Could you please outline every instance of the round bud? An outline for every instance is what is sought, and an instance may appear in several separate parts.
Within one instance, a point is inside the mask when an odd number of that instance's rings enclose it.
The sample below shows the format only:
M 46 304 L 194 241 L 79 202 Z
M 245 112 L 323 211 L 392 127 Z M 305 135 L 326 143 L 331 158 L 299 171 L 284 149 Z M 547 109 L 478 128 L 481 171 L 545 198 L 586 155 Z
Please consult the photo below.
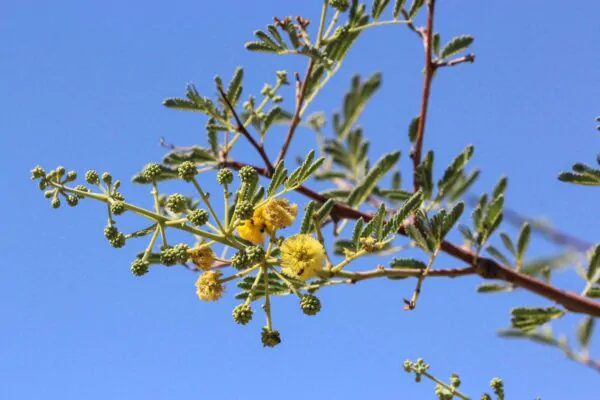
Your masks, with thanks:
M 253 316 L 253 311 L 250 305 L 240 304 L 234 308 L 232 314 L 233 318 L 236 323 L 241 325 L 245 325 L 250 322 Z
M 144 180 L 148 182 L 152 182 L 156 180 L 160 175 L 162 170 L 160 166 L 158 164 L 154 163 L 150 163 L 145 166 L 143 171 L 142 172 L 142 176 Z
M 57 190 L 49 190 L 44 192 L 44 197 L 48 199 L 54 196 L 54 195 L 56 191 Z
M 79 185 L 74 188 L 74 189 L 79 191 L 82 192 L 89 192 L 89 189 L 86 187 L 82 185 Z M 78 194 L 76 195 L 78 198 L 79 199 L 84 199 L 85 196 Z
M 281 343 L 281 339 L 279 331 L 275 330 L 268 329 L 267 327 L 263 327 L 261 334 L 261 341 L 264 347 L 274 347 Z
M 248 166 L 244 166 L 244 167 L 240 169 L 238 173 L 241 181 L 244 183 L 253 184 L 257 181 L 258 177 L 257 171 L 252 167 Z
M 112 193 L 111 197 L 115 200 L 119 201 L 123 201 L 125 200 L 125 196 L 121 193 L 116 191 Z
M 455 373 L 453 373 L 450 378 L 451 386 L 457 388 L 461 385 L 461 381 L 459 376 Z
M 72 207 L 76 206 L 78 204 L 78 200 L 79 200 L 77 196 L 73 195 L 68 195 L 66 199 L 67 200 L 67 204 Z
M 144 261 L 140 258 L 136 258 L 131 264 L 130 269 L 133 275 L 134 275 L 139 277 L 144 275 L 148 272 L 149 268 L 149 263 L 146 261 Z
M 124 234 L 120 232 L 119 232 L 114 239 L 110 240 L 109 241 L 110 245 L 115 248 L 121 248 L 125 245 L 126 239 Z
M 280 70 L 276 72 L 277 79 L 280 83 L 281 84 L 285 85 L 289 84 L 288 78 L 287 75 L 287 71 L 283 70 Z
M 249 267 L 250 265 L 250 261 L 248 258 L 247 254 L 243 251 L 239 251 L 238 253 L 234 254 L 231 258 L 231 264 L 235 269 L 242 270 Z
M 122 201 L 116 201 L 112 203 L 110 207 L 111 212 L 115 215 L 119 215 L 123 214 L 126 211 L 124 202 Z
M 189 247 L 185 244 L 178 244 L 174 246 L 161 251 L 161 262 L 166 266 L 172 266 L 179 263 L 187 262 L 190 256 L 188 252 Z
M 104 230 L 104 235 L 106 239 L 110 241 L 111 240 L 115 239 L 119 233 L 118 229 L 116 227 L 112 226 L 106 226 Z
M 51 202 L 51 206 L 56 209 L 60 207 L 61 203 L 59 198 L 55 196 Z
M 254 207 L 251 202 L 247 201 L 241 201 L 236 204 L 235 211 L 235 215 L 239 218 L 243 220 L 245 220 L 250 219 L 253 215 L 254 211 Z
M 104 172 L 101 178 L 104 183 L 108 185 L 110 185 L 112 182 L 112 177 L 110 173 L 106 172 Z
M 77 173 L 74 171 L 70 171 L 67 173 L 66 180 L 67 182 L 71 182 L 77 179 Z
M 300 305 L 302 310 L 306 315 L 313 316 L 317 314 L 321 309 L 321 302 L 316 296 L 312 295 L 303 295 L 300 301 Z
M 228 169 L 225 168 L 220 170 L 219 171 L 217 175 L 217 182 L 221 185 L 231 184 L 233 181 L 233 173 Z
M 186 210 L 186 198 L 182 195 L 177 193 L 169 196 L 166 202 L 166 208 L 170 211 L 174 213 L 180 213 Z
M 42 178 L 39 182 L 38 184 L 38 188 L 41 190 L 45 190 L 46 189 L 48 185 L 48 180 L 47 182 L 46 178 Z
M 343 12 L 347 11 L 350 5 L 350 4 L 349 0 L 329 0 L 329 5 L 341 12 Z
M 31 179 L 33 180 L 37 179 L 44 178 L 46 174 L 44 169 L 40 166 L 38 165 L 31 170 Z
M 209 216 L 208 212 L 205 210 L 199 209 L 195 209 L 197 210 L 192 210 L 188 213 L 187 218 L 189 222 L 198 227 L 202 226 L 208 222 Z
M 177 168 L 178 176 L 182 179 L 186 181 L 190 181 L 194 179 L 194 178 L 196 174 L 197 176 L 198 172 L 196 165 L 189 161 L 185 161 L 187 162 L 184 162 Z
M 65 173 L 65 168 L 62 166 L 60 166 L 56 168 L 56 172 L 59 177 L 62 177 Z
M 265 260 L 265 256 L 266 254 L 264 248 L 260 246 L 251 246 L 246 249 L 246 253 L 248 257 L 248 259 L 252 265 L 255 264 L 262 262 Z
M 86 182 L 90 183 L 88 184 L 92 184 L 96 185 L 99 184 L 99 176 L 97 172 L 93 170 L 90 170 L 86 172 L 85 177 Z
M 283 97 L 278 95 L 279 96 L 274 96 L 272 99 L 273 103 L 281 103 L 283 101 Z

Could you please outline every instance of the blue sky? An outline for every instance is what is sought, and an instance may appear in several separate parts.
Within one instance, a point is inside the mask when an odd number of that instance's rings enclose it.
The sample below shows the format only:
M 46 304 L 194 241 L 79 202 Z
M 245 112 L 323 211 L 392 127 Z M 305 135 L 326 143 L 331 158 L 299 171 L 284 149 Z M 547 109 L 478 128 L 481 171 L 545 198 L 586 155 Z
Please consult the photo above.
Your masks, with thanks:
M 104 209 L 88 200 L 74 209 L 52 210 L 29 179 L 29 169 L 38 163 L 50 168 L 60 165 L 83 172 L 88 168 L 110 171 L 125 182 L 148 161 L 159 160 L 165 151 L 158 146 L 160 136 L 179 144 L 205 143 L 203 118 L 162 108 L 163 98 L 182 95 L 186 82 L 194 82 L 203 93 L 213 93 L 212 78 L 217 73 L 228 78 L 238 64 L 246 69 L 245 93 L 258 93 L 264 82 L 272 82 L 275 70 L 304 71 L 303 60 L 249 53 L 242 47 L 255 29 L 264 27 L 274 15 L 302 15 L 315 20 L 321 3 L 266 0 L 255 2 L 143 1 L 17 1 L 0 3 L 0 108 L 4 200 L 3 266 L 0 270 L 0 311 L 4 321 L 0 336 L 0 399 L 168 399 L 197 397 L 244 398 L 433 398 L 431 383 L 416 384 L 400 369 L 404 358 L 425 357 L 440 378 L 459 371 L 465 391 L 477 398 L 494 375 L 505 378 L 509 398 L 588 399 L 597 391 L 597 373 L 566 360 L 559 352 L 530 344 L 497 339 L 494 331 L 509 324 L 509 308 L 521 304 L 545 306 L 546 302 L 522 292 L 495 296 L 475 295 L 476 278 L 427 281 L 417 311 L 403 313 L 401 299 L 411 294 L 414 281 L 376 281 L 322 291 L 323 311 L 314 319 L 303 316 L 292 298 L 277 299 L 274 305 L 275 323 L 285 341 L 274 350 L 260 347 L 260 316 L 245 328 L 231 322 L 230 311 L 236 303 L 230 296 L 217 304 L 199 303 L 194 292 L 194 275 L 182 269 L 157 269 L 140 280 L 131 275 L 128 267 L 141 242 L 116 252 L 103 241 Z M 590 0 L 574 2 L 511 1 L 499 3 L 470 0 L 458 2 L 439 1 L 437 25 L 444 41 L 462 32 L 475 35 L 476 63 L 440 72 L 434 83 L 425 147 L 434 147 L 440 169 L 470 142 L 476 147 L 472 164 L 484 170 L 476 190 L 488 190 L 503 173 L 511 178 L 507 203 L 524 214 L 547 217 L 564 230 L 596 243 L 600 239 L 595 221 L 600 195 L 595 190 L 558 183 L 556 174 L 577 161 L 593 162 L 600 146 L 594 120 L 598 113 L 598 80 L 600 53 L 591 44 L 600 34 L 600 4 Z M 421 81 L 422 49 L 416 38 L 401 25 L 367 32 L 353 49 L 343 69 L 311 109 L 330 113 L 338 109 L 351 75 L 383 72 L 383 85 L 359 121 L 371 139 L 373 159 L 392 148 L 403 149 L 402 168 L 410 177 L 406 126 L 418 109 Z M 309 130 L 299 130 L 291 153 L 304 154 L 315 142 Z M 122 190 L 132 200 L 150 206 L 147 188 L 128 185 Z M 558 280 L 567 287 L 580 291 L 582 282 L 566 272 Z M 549 254 L 557 250 L 539 241 L 533 246 L 533 255 Z M 259 163 L 250 151 L 237 151 L 238 159 Z M 571 318 L 558 326 L 570 334 L 578 319 Z M 453 260 L 442 259 L 439 267 L 459 267 Z M 124 218 L 129 227 L 140 226 L 138 220 Z M 281 137 L 273 136 L 273 157 Z M 367 260 L 356 267 L 375 265 Z

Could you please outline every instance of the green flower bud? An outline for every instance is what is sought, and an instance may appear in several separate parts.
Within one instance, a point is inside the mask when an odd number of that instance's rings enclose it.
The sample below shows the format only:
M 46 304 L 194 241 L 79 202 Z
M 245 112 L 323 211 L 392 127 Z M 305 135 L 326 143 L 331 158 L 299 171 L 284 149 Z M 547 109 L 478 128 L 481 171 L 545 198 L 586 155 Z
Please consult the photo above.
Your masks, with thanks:
M 31 170 L 31 179 L 34 180 L 42 178 L 44 178 L 46 175 L 45 170 L 40 166 L 38 165 Z
M 413 363 L 409 360 L 405 360 L 403 364 L 403 369 L 406 371 L 404 372 L 411 373 L 412 371 Z
M 56 209 L 60 207 L 61 203 L 59 198 L 57 196 L 53 198 L 51 202 L 51 206 Z
M 321 309 L 321 302 L 316 296 L 312 295 L 303 295 L 300 301 L 300 305 L 302 310 L 306 315 L 313 316 L 317 314 Z
M 194 179 L 195 175 L 199 174 L 197 168 L 195 164 L 189 161 L 185 161 L 177 168 L 178 176 L 182 179 L 186 181 L 190 181 Z
M 115 239 L 118 236 L 119 232 L 117 228 L 113 226 L 106 226 L 104 230 L 104 235 L 106 239 L 110 241 L 111 240 Z
M 491 380 L 490 385 L 490 386 L 494 392 L 497 396 L 503 398 L 504 396 L 504 386 L 503 382 L 501 378 L 496 377 Z
M 266 253 L 263 247 L 259 246 L 251 246 L 246 249 L 246 253 L 250 262 L 250 264 L 256 264 L 264 261 L 265 259 Z
M 250 219 L 253 215 L 254 211 L 254 207 L 251 202 L 247 201 L 241 201 L 239 202 L 238 202 L 235 208 L 235 215 L 239 218 L 243 220 L 245 220 Z
M 245 251 L 239 251 L 239 252 L 233 255 L 231 259 L 231 264 L 235 269 L 242 270 L 249 267 L 250 265 L 250 261 Z
M 125 205 L 123 201 L 114 201 L 110 206 L 111 213 L 113 213 L 115 215 L 119 215 L 123 214 L 126 210 Z
M 256 182 L 258 178 L 258 175 L 255 169 L 249 166 L 244 166 L 244 167 L 240 169 L 238 173 L 241 181 L 244 183 L 252 184 Z
M 66 182 L 71 182 L 77 179 L 77 173 L 74 171 L 69 171 L 66 176 Z
M 161 262 L 166 266 L 172 266 L 179 263 L 187 262 L 190 256 L 188 252 L 189 246 L 185 244 L 178 244 L 174 246 L 161 251 Z
M 276 72 L 277 80 L 279 81 L 281 85 L 285 85 L 289 84 L 288 78 L 287 75 L 287 71 L 284 70 L 280 70 Z
M 455 373 L 453 373 L 450 378 L 451 386 L 457 388 L 461 385 L 461 381 L 459 376 Z
M 244 304 L 240 304 L 234 308 L 232 314 L 233 318 L 236 323 L 241 325 L 245 325 L 250 322 L 253 316 L 253 312 L 252 308 L 248 305 Z
M 279 331 L 275 330 L 271 330 L 266 327 L 263 327 L 261 334 L 261 340 L 264 347 L 274 347 L 281 343 L 281 339 Z
M 249 96 L 248 100 L 243 103 L 243 107 L 245 111 L 251 112 L 254 110 L 255 104 L 255 100 L 253 96 Z
M 131 264 L 130 269 L 133 275 L 134 275 L 139 277 L 144 275 L 148 272 L 149 268 L 149 263 L 146 261 L 144 261 L 140 258 L 136 258 Z
M 89 189 L 86 187 L 82 185 L 79 185 L 74 188 L 74 189 L 82 192 L 89 192 Z M 78 199 L 84 199 L 85 197 L 85 196 L 78 194 L 76 195 Z
M 41 190 L 45 190 L 48 186 L 48 180 L 47 182 L 46 178 L 42 178 L 39 182 L 38 184 L 38 188 Z
M 68 195 L 66 199 L 69 206 L 73 207 L 77 205 L 79 200 L 77 196 L 73 195 Z
M 109 240 L 109 243 L 112 247 L 117 248 L 121 248 L 125 246 L 126 240 L 125 236 L 123 233 L 119 232 L 114 239 Z
M 56 168 L 56 174 L 60 177 L 62 177 L 65 173 L 65 168 L 62 166 L 60 166 Z
M 156 180 L 160 175 L 162 171 L 161 167 L 157 164 L 155 163 L 150 163 L 145 166 L 143 171 L 142 172 L 142 176 L 144 180 L 148 182 L 152 182 Z
M 265 84 L 262 89 L 260 94 L 266 97 L 270 97 L 273 95 L 272 92 L 272 86 L 268 84 Z
M 54 196 L 54 195 L 56 191 L 55 189 L 53 190 L 45 191 L 44 193 L 44 197 L 48 199 Z
M 188 221 L 194 225 L 198 227 L 202 226 L 208 222 L 209 216 L 208 212 L 205 210 L 200 209 L 196 209 L 189 212 L 187 216 Z
M 489 394 L 485 393 L 481 396 L 481 398 L 479 399 L 484 400 L 492 400 L 491 396 Z
M 106 172 L 104 172 L 101 178 L 104 183 L 108 185 L 110 185 L 112 182 L 112 177 L 110 173 Z
M 182 195 L 177 193 L 168 197 L 167 201 L 166 202 L 166 208 L 170 211 L 174 213 L 180 213 L 186 210 L 186 198 Z
M 231 170 L 225 168 L 220 170 L 219 171 L 217 175 L 217 182 L 221 185 L 231 184 L 233 181 L 233 174 Z
M 99 178 L 99 176 L 97 172 L 93 170 L 88 170 L 85 175 L 85 180 L 90 184 L 98 185 L 100 181 Z
M 434 392 L 438 399 L 441 400 L 450 400 L 454 397 L 452 393 L 447 389 L 443 386 L 439 384 L 437 384 Z
M 329 5 L 341 12 L 343 12 L 347 11 L 350 5 L 350 4 L 349 0 L 329 0 Z
M 283 97 L 278 95 L 279 96 L 274 96 L 272 99 L 273 102 L 276 103 L 281 103 L 283 101 Z
M 123 201 L 125 200 L 125 196 L 121 193 L 116 191 L 112 193 L 111 197 L 115 200 L 119 201 Z

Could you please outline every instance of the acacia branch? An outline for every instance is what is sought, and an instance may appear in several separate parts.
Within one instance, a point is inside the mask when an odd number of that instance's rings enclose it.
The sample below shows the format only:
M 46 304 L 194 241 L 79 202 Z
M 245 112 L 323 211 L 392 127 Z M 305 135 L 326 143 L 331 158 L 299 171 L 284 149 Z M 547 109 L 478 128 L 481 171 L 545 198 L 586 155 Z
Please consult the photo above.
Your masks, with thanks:
M 533 278 L 527 275 L 513 270 L 500 264 L 494 260 L 479 256 L 470 249 L 457 246 L 445 240 L 441 245 L 441 250 L 447 254 L 466 263 L 475 268 L 476 274 L 485 279 L 499 280 L 507 282 L 555 302 L 570 311 L 589 315 L 600 318 L 600 303 L 594 301 L 581 295 L 556 288 L 538 279 Z M 336 202 L 332 210 L 331 215 L 334 220 L 347 219 L 355 220 L 362 218 L 366 222 L 372 219 L 373 215 L 355 209 L 343 204 Z M 318 202 L 325 203 L 329 198 L 305 186 L 300 186 L 295 190 Z M 221 166 L 228 167 L 238 170 L 249 164 L 232 161 L 222 161 Z M 252 166 L 261 175 L 270 177 L 270 173 L 259 167 Z M 397 233 L 406 236 L 406 230 L 402 226 Z
M 241 120 L 238 115 L 223 89 L 219 85 L 218 90 L 223 100 L 233 115 L 237 125 L 237 129 L 250 143 L 256 150 L 264 161 L 266 169 L 269 171 L 273 171 L 273 166 L 267 154 L 266 153 L 263 145 L 258 143 L 246 128 Z
M 417 177 L 418 171 L 418 167 L 421 162 L 423 142 L 430 94 L 431 88 L 431 84 L 435 70 L 435 64 L 432 58 L 432 52 L 433 26 L 435 6 L 435 0 L 429 0 L 427 4 L 427 25 L 423 38 L 425 58 L 424 65 L 424 78 L 418 128 L 413 151 L 411 155 L 413 163 L 413 188 L 418 191 L 418 181 Z

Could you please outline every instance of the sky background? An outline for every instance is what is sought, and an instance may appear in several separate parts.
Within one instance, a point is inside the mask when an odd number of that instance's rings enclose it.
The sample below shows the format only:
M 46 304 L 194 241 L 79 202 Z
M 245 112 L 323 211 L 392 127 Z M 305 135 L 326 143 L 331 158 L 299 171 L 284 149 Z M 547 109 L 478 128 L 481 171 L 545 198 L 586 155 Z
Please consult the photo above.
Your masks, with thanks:
M 474 293 L 480 279 L 428 280 L 416 311 L 402 312 L 402 298 L 411 295 L 415 281 L 373 281 L 321 291 L 323 310 L 317 317 L 304 317 L 292 296 L 274 301 L 274 326 L 282 332 L 283 343 L 275 349 L 263 349 L 260 343 L 261 313 L 245 328 L 231 322 L 234 287 L 220 303 L 201 303 L 194 294 L 195 275 L 181 268 L 158 268 L 139 280 L 129 273 L 129 263 L 146 242 L 139 241 L 114 251 L 101 236 L 106 219 L 103 206 L 87 200 L 74 209 L 53 210 L 29 178 L 29 170 L 38 163 L 50 169 L 60 164 L 83 173 L 89 168 L 108 170 L 126 183 L 123 190 L 128 199 L 150 207 L 148 188 L 128 184 L 129 178 L 149 161 L 159 160 L 165 151 L 158 145 L 161 135 L 178 144 L 206 143 L 202 116 L 166 110 L 160 103 L 165 97 L 182 96 L 186 82 L 195 82 L 201 92 L 212 96 L 214 74 L 228 78 L 238 64 L 246 68 L 245 94 L 258 94 L 264 82 L 273 82 L 275 70 L 304 71 L 304 59 L 248 53 L 242 45 L 275 16 L 298 15 L 318 19 L 319 1 L 111 1 L 1 1 L 0 5 L 0 131 L 3 201 L 2 266 L 0 270 L 0 399 L 182 399 L 186 398 L 271 399 L 433 398 L 431 382 L 417 384 L 400 368 L 405 358 L 424 357 L 439 378 L 460 372 L 464 391 L 477 399 L 495 375 L 505 379 L 509 399 L 591 399 L 597 392 L 598 374 L 563 358 L 561 352 L 536 345 L 496 338 L 495 331 L 508 325 L 511 306 L 549 304 L 524 292 L 485 296 Z M 594 243 L 600 240 L 597 217 L 600 191 L 558 183 L 557 174 L 577 161 L 592 163 L 600 147 L 594 119 L 600 112 L 598 97 L 600 53 L 593 45 L 600 34 L 600 3 L 591 0 L 573 1 L 439 1 L 436 23 L 444 41 L 464 32 L 475 36 L 476 63 L 441 71 L 434 82 L 425 148 L 435 147 L 438 172 L 469 143 L 476 145 L 472 165 L 484 170 L 475 190 L 489 190 L 503 173 L 510 177 L 507 204 L 524 214 L 551 219 L 556 226 Z M 310 109 L 330 113 L 338 109 L 352 75 L 383 72 L 383 85 L 359 121 L 372 141 L 372 159 L 394 148 L 403 150 L 401 168 L 410 176 L 406 127 L 419 108 L 423 47 L 404 26 L 388 26 L 365 33 L 350 53 L 344 67 Z M 310 130 L 299 129 L 289 154 L 302 155 L 315 145 Z M 556 282 L 579 291 L 583 282 L 565 272 Z M 558 250 L 537 240 L 531 255 L 554 254 Z M 569 318 L 557 326 L 561 332 L 572 333 L 578 318 Z M 256 156 L 243 148 L 234 156 L 258 164 Z M 283 136 L 274 131 L 270 150 L 273 158 Z M 143 221 L 125 217 L 123 226 L 140 227 Z M 459 267 L 455 260 L 441 259 L 437 267 Z M 372 268 L 377 261 L 366 259 L 355 268 Z M 183 190 L 181 186 L 165 187 L 167 191 Z M 206 188 L 216 190 L 209 177 Z

